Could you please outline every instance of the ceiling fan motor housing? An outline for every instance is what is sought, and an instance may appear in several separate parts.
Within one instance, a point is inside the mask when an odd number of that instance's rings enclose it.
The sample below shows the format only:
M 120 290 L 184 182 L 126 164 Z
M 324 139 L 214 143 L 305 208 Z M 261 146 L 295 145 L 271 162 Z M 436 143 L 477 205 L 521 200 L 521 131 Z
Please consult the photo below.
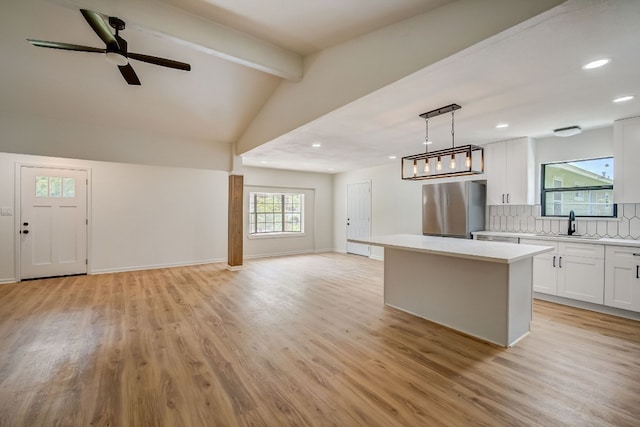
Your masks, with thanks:
M 122 20 L 116 17 L 109 17 L 109 25 L 116 30 L 116 32 L 120 31 L 125 29 L 125 22 Z

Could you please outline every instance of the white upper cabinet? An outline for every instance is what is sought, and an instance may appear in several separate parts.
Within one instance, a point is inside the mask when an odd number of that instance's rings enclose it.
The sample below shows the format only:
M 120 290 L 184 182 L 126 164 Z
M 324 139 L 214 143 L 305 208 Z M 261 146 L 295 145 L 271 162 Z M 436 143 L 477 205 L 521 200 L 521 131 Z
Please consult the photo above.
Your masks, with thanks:
M 640 117 L 614 121 L 614 201 L 617 203 L 640 203 L 640 167 Z
M 526 137 L 517 139 L 489 144 L 485 146 L 485 172 L 487 180 L 487 205 L 493 205 L 509 204 L 514 205 L 533 205 L 535 197 L 535 176 L 534 141 L 530 138 Z

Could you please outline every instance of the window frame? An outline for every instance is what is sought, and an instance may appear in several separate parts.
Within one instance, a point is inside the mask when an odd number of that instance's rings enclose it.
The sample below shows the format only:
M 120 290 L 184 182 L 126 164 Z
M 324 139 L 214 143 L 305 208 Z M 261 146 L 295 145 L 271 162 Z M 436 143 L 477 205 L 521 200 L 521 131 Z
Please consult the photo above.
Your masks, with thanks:
M 606 157 L 594 158 L 575 160 L 552 162 L 541 164 L 540 187 L 541 216 L 547 218 L 553 217 L 558 218 L 563 218 L 568 215 L 557 215 L 547 213 L 547 193 L 560 194 L 562 199 L 564 199 L 563 194 L 572 192 L 575 193 L 583 192 L 582 197 L 584 201 L 584 192 L 594 190 L 609 190 L 613 191 L 614 187 L 613 182 L 611 185 L 589 186 L 557 187 L 545 188 L 545 181 L 546 167 L 552 165 L 565 164 L 583 161 L 605 159 L 611 158 L 613 162 L 613 157 Z M 576 214 L 576 217 L 587 218 L 617 218 L 617 204 L 612 202 L 612 215 L 582 215 Z
M 305 194 L 301 192 L 287 191 L 283 192 L 261 191 L 249 191 L 248 216 L 248 237 L 252 239 L 257 238 L 297 236 L 305 236 L 305 226 L 304 222 L 305 214 Z M 281 227 L 282 231 L 257 231 L 258 217 L 261 213 L 256 209 L 258 196 L 279 197 L 280 212 L 269 212 L 270 215 L 276 215 L 280 217 Z M 300 216 L 300 231 L 285 231 L 286 219 L 286 215 L 293 213 Z M 291 212 L 286 211 L 286 196 L 298 196 L 300 199 L 300 212 Z M 255 207 L 253 212 L 250 210 L 252 205 Z

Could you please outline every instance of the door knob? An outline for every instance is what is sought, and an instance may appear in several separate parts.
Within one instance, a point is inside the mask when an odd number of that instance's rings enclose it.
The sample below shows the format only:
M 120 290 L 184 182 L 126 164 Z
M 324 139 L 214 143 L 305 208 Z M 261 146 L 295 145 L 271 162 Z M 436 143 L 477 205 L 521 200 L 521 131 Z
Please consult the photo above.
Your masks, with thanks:
M 23 230 L 22 233 L 25 234 L 29 234 L 29 230 Z

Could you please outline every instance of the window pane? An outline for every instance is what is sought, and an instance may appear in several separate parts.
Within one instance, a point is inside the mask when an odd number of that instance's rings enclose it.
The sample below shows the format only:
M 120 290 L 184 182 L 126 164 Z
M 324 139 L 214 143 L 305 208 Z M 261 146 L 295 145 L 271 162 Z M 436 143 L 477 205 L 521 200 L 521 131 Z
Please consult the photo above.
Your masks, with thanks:
M 49 182 L 50 186 L 49 187 L 49 197 L 54 197 L 58 198 L 62 196 L 62 178 L 60 177 L 50 177 Z
M 63 190 L 62 196 L 65 198 L 74 198 L 75 196 L 75 178 L 68 178 L 66 177 L 62 179 L 62 186 Z
M 580 186 L 594 186 L 613 185 L 613 158 L 605 158 L 601 159 L 596 159 L 561 163 L 549 164 L 545 165 L 545 173 L 544 186 L 546 189 L 555 188 L 568 188 Z
M 267 193 L 249 193 L 249 217 L 250 233 L 301 232 L 302 205 L 303 195 L 299 194 Z
M 49 181 L 48 177 L 44 176 L 36 176 L 36 197 L 48 197 L 48 187 Z
M 547 215 L 552 215 L 567 216 L 572 209 L 577 216 L 613 216 L 614 212 L 614 205 L 611 201 L 613 198 L 613 189 L 607 189 L 605 190 L 586 190 L 581 193 L 584 197 L 575 198 L 576 192 L 566 191 L 561 193 L 549 192 L 546 195 L 546 199 Z M 563 194 L 562 199 L 558 200 L 556 198 L 557 194 Z

